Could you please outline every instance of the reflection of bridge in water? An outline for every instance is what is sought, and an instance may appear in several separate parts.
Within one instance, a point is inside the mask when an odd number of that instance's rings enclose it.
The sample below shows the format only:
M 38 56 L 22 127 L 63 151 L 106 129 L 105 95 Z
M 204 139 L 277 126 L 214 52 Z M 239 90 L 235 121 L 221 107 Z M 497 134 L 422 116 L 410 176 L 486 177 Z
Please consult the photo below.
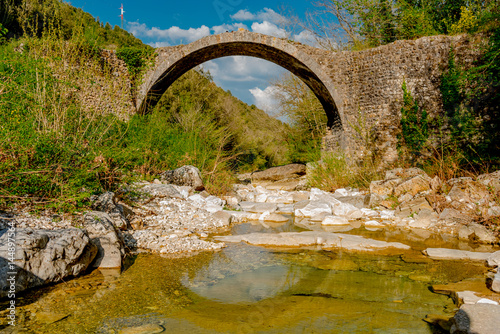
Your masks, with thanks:
M 251 246 L 237 245 L 225 249 L 221 252 L 213 254 L 211 261 L 194 273 L 186 274 L 181 283 L 195 294 L 190 294 L 194 304 L 164 320 L 169 327 L 183 329 L 188 328 L 201 332 L 216 328 L 222 332 L 261 333 L 304 332 L 330 333 L 339 332 L 408 331 L 415 333 L 429 333 L 429 328 L 420 320 L 429 312 L 443 313 L 444 306 L 450 307 L 453 303 L 445 296 L 434 294 L 424 284 L 393 274 L 398 270 L 428 272 L 427 264 L 405 263 L 401 258 L 370 254 L 355 254 L 306 250 L 263 249 Z

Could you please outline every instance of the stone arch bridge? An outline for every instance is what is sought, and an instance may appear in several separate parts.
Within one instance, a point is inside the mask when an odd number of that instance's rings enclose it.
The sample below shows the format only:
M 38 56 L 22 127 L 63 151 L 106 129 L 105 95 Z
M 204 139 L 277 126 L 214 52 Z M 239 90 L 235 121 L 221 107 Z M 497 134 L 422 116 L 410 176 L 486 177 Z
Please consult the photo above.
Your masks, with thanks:
M 462 61 L 469 62 L 477 56 L 471 44 L 475 43 L 466 36 L 439 36 L 427 37 L 412 41 L 400 41 L 387 45 L 363 51 L 347 52 L 333 52 L 320 49 L 289 40 L 251 32 L 243 30 L 205 37 L 190 44 L 156 49 L 156 64 L 146 72 L 137 91 L 136 100 L 136 109 L 141 112 L 155 103 L 155 97 L 163 94 L 170 85 L 187 71 L 209 60 L 221 57 L 238 55 L 257 57 L 276 63 L 297 76 L 312 90 L 321 103 L 328 118 L 328 127 L 324 141 L 327 150 L 343 147 L 349 154 L 363 155 L 367 136 L 375 139 L 375 150 L 389 161 L 397 157 L 396 146 L 402 100 L 402 84 L 405 79 L 410 90 L 424 108 L 434 117 L 442 114 L 442 101 L 439 89 L 441 75 L 447 66 L 449 50 L 451 46 Z

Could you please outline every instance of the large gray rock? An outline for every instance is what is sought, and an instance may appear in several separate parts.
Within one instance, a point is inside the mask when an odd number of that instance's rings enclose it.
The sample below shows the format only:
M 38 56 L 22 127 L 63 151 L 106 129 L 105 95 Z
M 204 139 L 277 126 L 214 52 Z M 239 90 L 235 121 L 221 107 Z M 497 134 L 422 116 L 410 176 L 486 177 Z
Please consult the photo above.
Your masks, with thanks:
M 473 221 L 473 217 L 470 216 L 464 213 L 452 208 L 446 208 L 440 213 L 439 218 L 441 220 L 445 220 L 456 223 L 461 223 L 465 224 L 469 223 Z
M 337 203 L 331 204 L 332 212 L 335 215 L 347 218 L 348 219 L 357 219 L 363 217 L 363 211 L 352 205 L 351 204 L 339 202 L 340 203 Z
M 195 167 L 190 165 L 186 165 L 181 167 L 174 170 L 165 171 L 159 175 L 161 180 L 168 183 L 180 186 L 187 186 L 192 187 L 195 191 L 200 191 L 204 189 L 203 183 L 199 169 Z
M 451 333 L 462 334 L 498 334 L 500 327 L 500 305 L 483 304 L 479 303 L 477 304 L 465 304 L 461 306 L 459 310 L 455 315 L 453 319 L 453 323 L 450 330 Z
M 345 196 L 337 197 L 337 198 L 340 202 L 350 204 L 360 209 L 364 208 L 368 208 L 370 203 L 370 196 L 368 195 L 359 195 L 355 196 Z
M 218 211 L 214 213 L 211 216 L 223 223 L 224 226 L 229 226 L 231 223 L 233 219 L 233 214 L 232 216 L 231 212 L 225 211 Z
M 294 178 L 298 178 L 301 176 L 306 174 L 306 166 L 302 164 L 289 164 L 283 166 L 273 167 L 266 170 L 252 173 L 251 176 L 252 181 L 275 181 Z
M 15 237 L 15 260 L 12 267 L 8 260 L 8 249 L 12 247 L 9 243 L 9 235 L 7 230 L 0 230 L 0 268 L 0 298 L 7 296 L 10 286 L 10 282 L 15 282 L 15 291 L 19 292 L 31 288 L 51 283 L 58 282 L 67 277 L 76 276 L 85 271 L 96 256 L 97 250 L 83 230 L 74 228 L 62 230 L 45 230 L 17 229 Z
M 100 211 L 108 213 L 112 220 L 114 224 L 117 228 L 122 230 L 126 230 L 128 223 L 124 215 L 124 208 L 117 205 L 115 201 L 115 194 L 112 192 L 106 192 L 94 198 L 91 206 L 94 211 Z
M 295 212 L 294 212 L 296 217 L 313 217 L 319 214 L 324 213 L 331 215 L 332 213 L 332 209 L 329 203 L 325 202 L 317 201 L 309 201 L 304 207 L 303 205 L 307 201 L 296 203 L 295 208 Z
M 149 184 L 144 186 L 138 191 L 140 191 L 154 197 L 167 198 L 184 198 L 184 197 L 175 187 L 170 184 Z
M 384 196 L 393 194 L 398 197 L 404 194 L 409 194 L 413 196 L 422 191 L 430 190 L 430 177 L 422 170 L 418 168 L 411 168 L 407 169 L 397 168 L 386 172 L 384 180 L 372 181 L 370 185 L 370 193 Z
M 426 175 L 425 171 L 421 169 L 416 167 L 411 167 L 413 168 L 402 169 L 404 168 L 396 168 L 385 172 L 385 180 L 387 180 L 395 178 L 410 178 L 419 175 Z
M 423 175 L 419 175 L 411 177 L 406 179 L 394 188 L 394 196 L 398 197 L 404 194 L 409 194 L 414 197 L 418 193 L 430 190 L 430 186 L 431 178 L 425 174 Z
M 495 292 L 500 293 L 500 270 L 497 270 L 497 272 L 493 278 L 491 286 L 491 290 Z
M 426 210 L 433 211 L 432 206 L 428 202 L 425 197 L 419 197 L 410 201 L 403 203 L 396 208 L 395 214 L 397 217 L 404 218 L 418 214 L 422 211 Z
M 470 203 L 475 203 L 490 197 L 490 194 L 486 186 L 480 182 L 475 181 L 468 177 L 461 177 L 448 180 L 447 184 L 451 189 L 448 194 L 452 201 L 456 201 Z
M 500 266 L 500 251 L 496 251 L 488 257 L 487 262 L 488 266 L 492 267 L 496 267 Z
M 439 217 L 437 213 L 432 210 L 426 209 L 422 209 L 417 213 L 419 214 L 414 215 L 414 222 L 410 223 L 410 227 L 421 228 L 426 228 L 430 226 L 433 223 L 437 222 L 438 218 Z
M 267 203 L 249 202 L 243 201 L 245 202 L 240 202 L 239 205 L 240 209 L 247 212 L 255 213 L 274 212 L 276 211 L 278 207 L 276 203 Z
M 500 192 L 500 170 L 497 171 L 492 173 L 487 174 L 483 174 L 477 177 L 477 181 L 481 183 L 491 190 L 495 193 L 496 193 Z
M 324 217 L 321 224 L 324 225 L 349 225 L 349 222 L 347 218 L 343 217 L 336 216 L 332 215 L 328 215 Z
M 495 244 L 498 240 L 494 233 L 486 228 L 485 226 L 475 223 L 470 223 L 469 225 L 463 226 L 459 229 L 459 239 L 464 240 L 470 240 L 476 242 L 487 244 Z
M 83 218 L 83 225 L 87 232 L 93 244 L 97 246 L 98 252 L 93 266 L 100 268 L 121 268 L 122 256 L 124 252 L 122 244 L 111 218 L 107 213 L 96 211 L 90 211 Z
M 370 193 L 382 196 L 389 196 L 393 194 L 394 192 L 394 188 L 399 185 L 402 181 L 402 179 L 400 178 L 393 178 L 395 179 L 382 180 L 372 181 L 370 184 Z

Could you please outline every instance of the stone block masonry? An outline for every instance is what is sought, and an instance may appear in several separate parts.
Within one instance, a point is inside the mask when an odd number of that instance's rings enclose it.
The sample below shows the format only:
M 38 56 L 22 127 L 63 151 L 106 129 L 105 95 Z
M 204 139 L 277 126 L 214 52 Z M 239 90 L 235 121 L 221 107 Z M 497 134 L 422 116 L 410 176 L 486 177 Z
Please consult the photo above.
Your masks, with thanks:
M 424 37 L 417 40 L 400 41 L 368 50 L 349 52 L 331 52 L 288 40 L 250 32 L 245 30 L 208 36 L 187 45 L 160 48 L 156 50 L 157 56 L 154 66 L 146 72 L 137 92 L 136 107 L 141 113 L 155 103 L 154 95 L 161 95 L 173 82 L 190 69 L 206 61 L 225 56 L 241 55 L 258 57 L 275 63 L 287 69 L 305 82 L 315 94 L 323 106 L 328 117 L 329 130 L 324 139 L 325 150 L 332 151 L 341 146 L 352 156 L 361 155 L 365 150 L 364 143 L 358 139 L 358 135 L 351 125 L 356 124 L 361 116 L 364 121 L 365 130 L 371 132 L 375 140 L 375 150 L 377 155 L 389 163 L 397 158 L 397 135 L 400 131 L 400 112 L 403 97 L 402 84 L 405 79 L 408 88 L 420 105 L 426 109 L 432 119 L 444 115 L 440 90 L 440 77 L 447 68 L 450 48 L 453 47 L 458 63 L 468 65 L 480 56 L 481 36 L 460 35 L 456 36 L 438 36 Z

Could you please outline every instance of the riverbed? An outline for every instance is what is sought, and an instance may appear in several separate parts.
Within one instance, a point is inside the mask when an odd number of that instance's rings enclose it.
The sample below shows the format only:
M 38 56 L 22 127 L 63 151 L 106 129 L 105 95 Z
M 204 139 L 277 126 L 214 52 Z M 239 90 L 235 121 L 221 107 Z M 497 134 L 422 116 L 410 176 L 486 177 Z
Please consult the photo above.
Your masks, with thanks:
M 399 254 L 382 255 L 310 249 L 271 249 L 242 244 L 232 244 L 218 252 L 204 252 L 191 256 L 163 256 L 147 253 L 141 253 L 127 259 L 123 272 L 112 270 L 96 270 L 84 276 L 27 293 L 19 299 L 17 331 L 34 333 L 329 333 L 439 333 L 439 329 L 422 320 L 429 315 L 437 315 L 444 318 L 452 316 L 458 308 L 449 297 L 431 292 L 430 286 L 471 279 L 483 280 L 487 269 L 480 263 L 457 261 L 434 261 L 422 255 L 420 251 L 427 246 L 409 235 L 369 230 L 362 227 L 347 232 L 382 240 L 397 241 L 412 245 L 412 250 Z M 240 234 L 252 232 L 266 232 L 270 233 L 301 231 L 290 218 L 289 222 L 274 225 L 251 222 L 234 225 L 227 234 Z M 434 247 L 460 248 L 457 240 L 435 236 L 426 240 Z M 7 327 L 3 331 L 13 330 Z

